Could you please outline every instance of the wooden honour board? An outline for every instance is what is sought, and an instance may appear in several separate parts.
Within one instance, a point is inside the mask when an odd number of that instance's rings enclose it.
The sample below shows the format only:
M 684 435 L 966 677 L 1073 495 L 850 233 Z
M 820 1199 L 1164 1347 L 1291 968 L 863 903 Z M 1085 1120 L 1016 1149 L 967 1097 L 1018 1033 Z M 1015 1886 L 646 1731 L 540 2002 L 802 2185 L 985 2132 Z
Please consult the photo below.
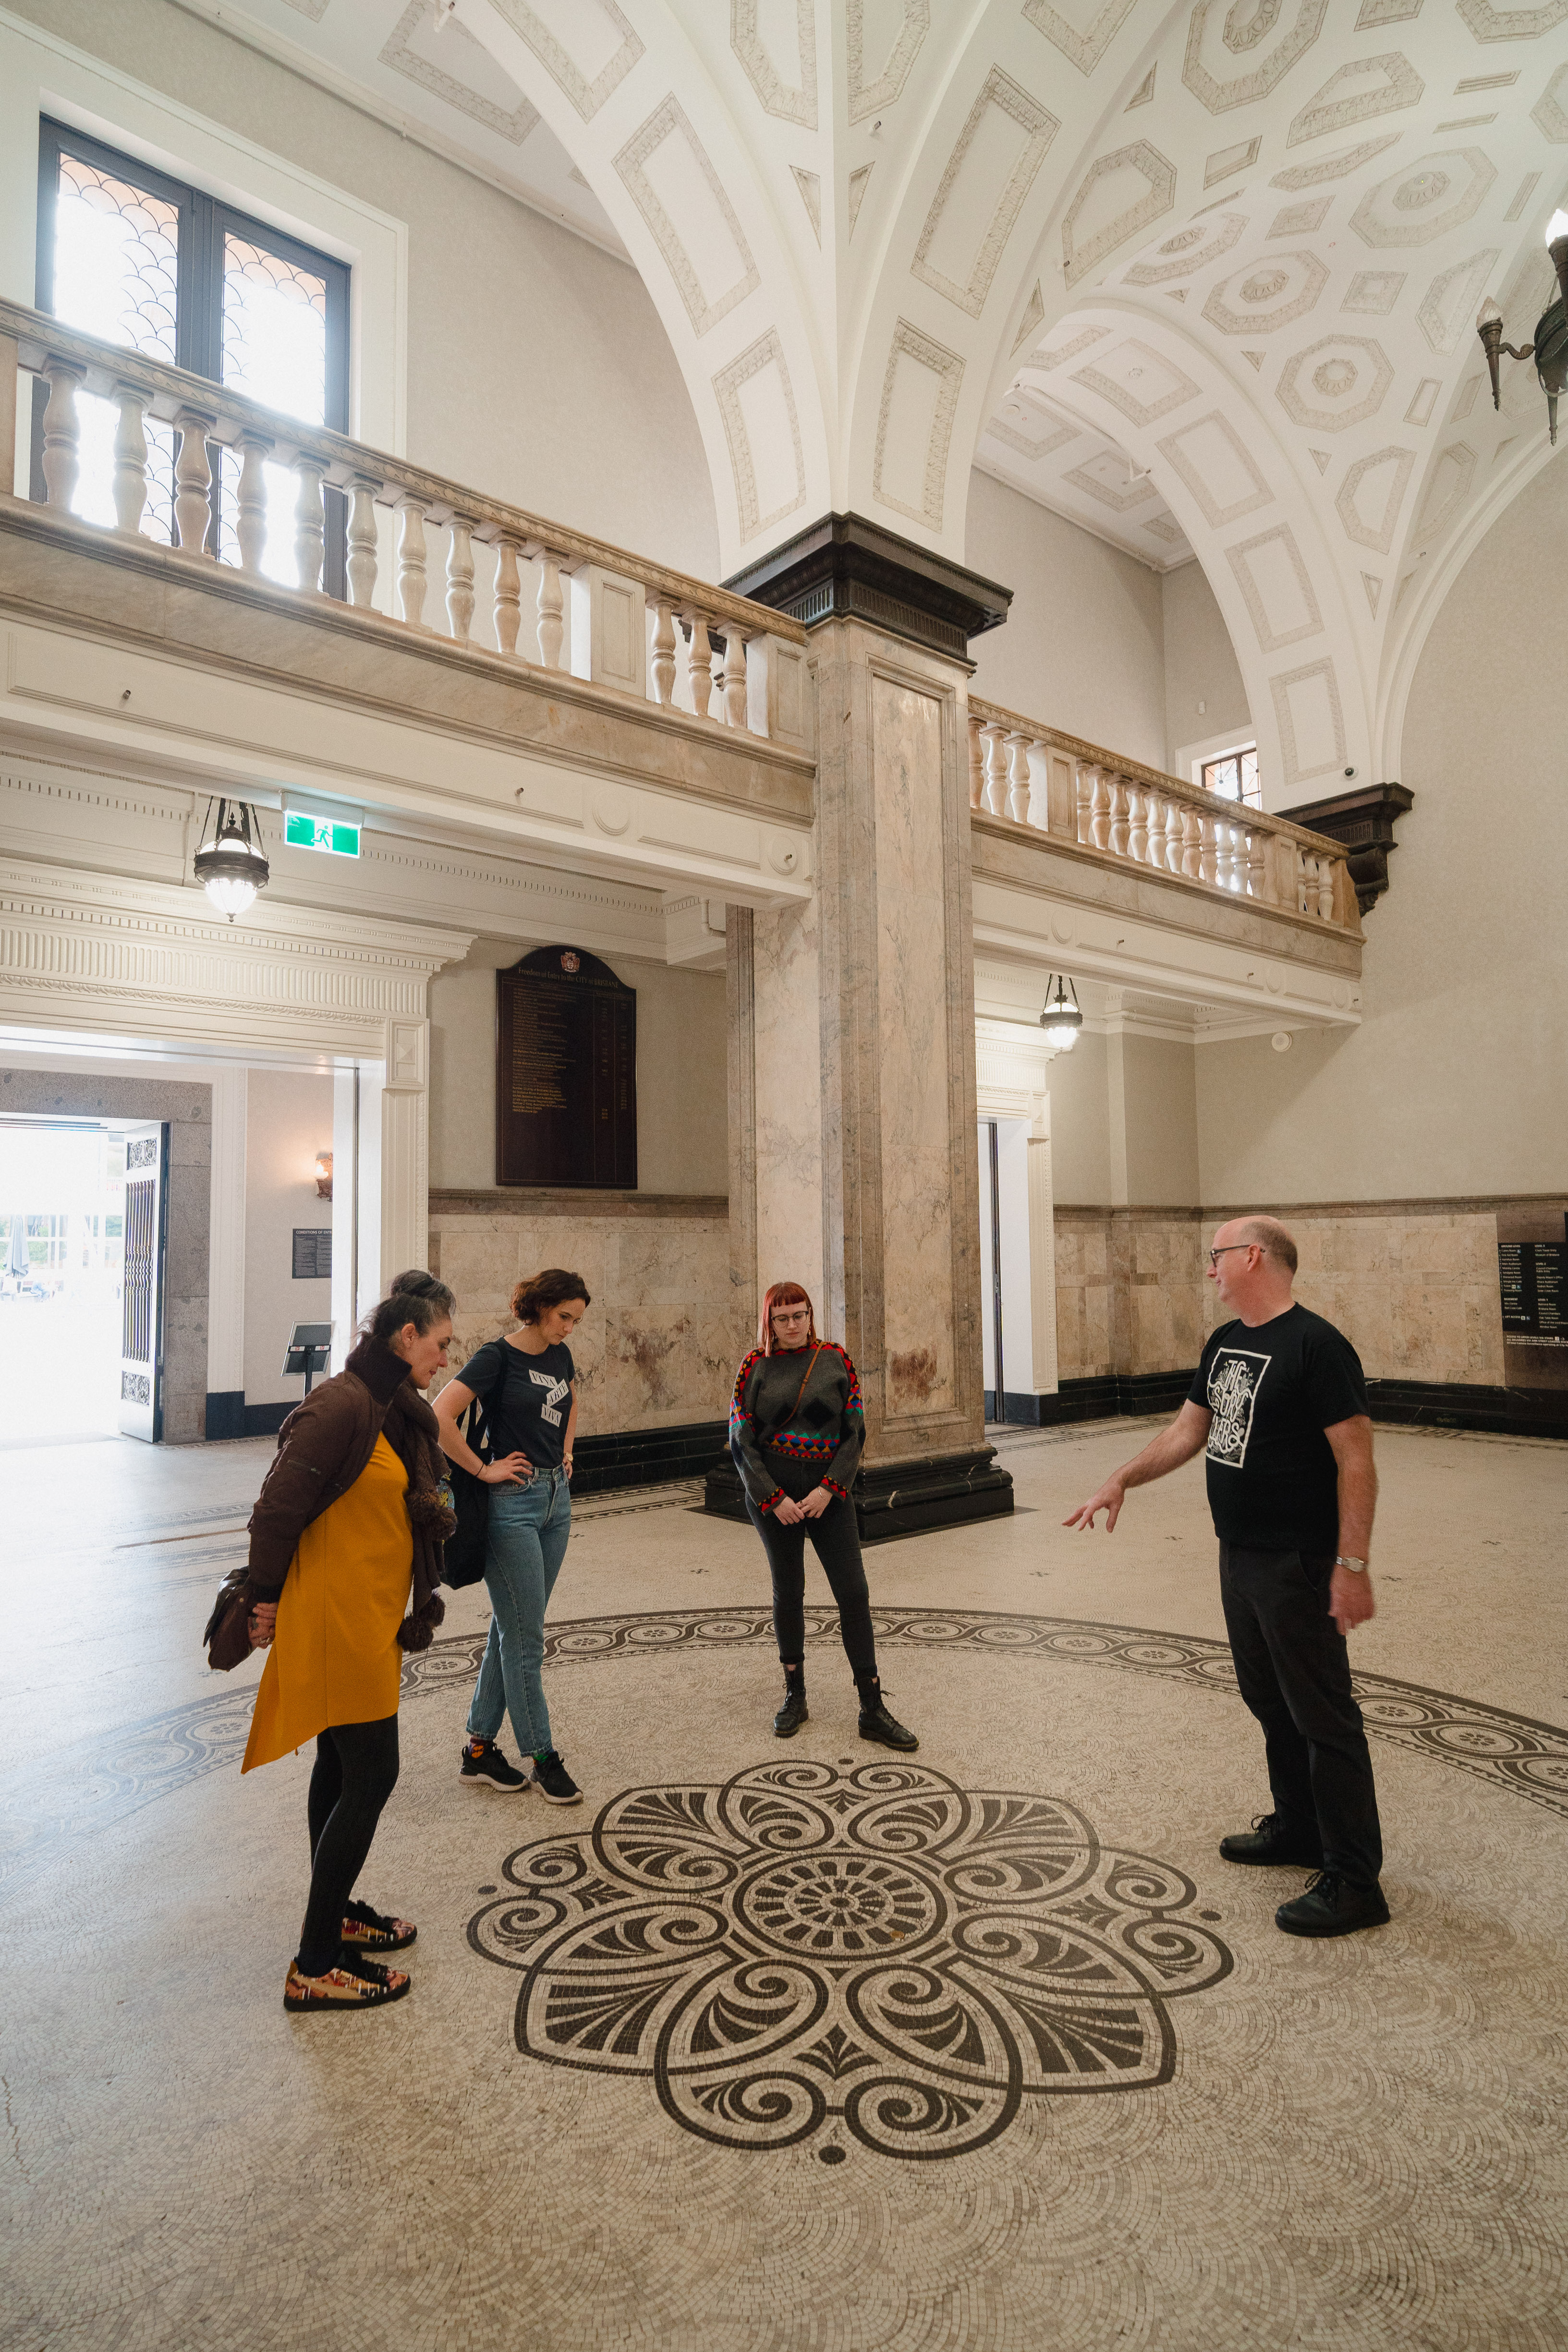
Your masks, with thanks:
M 497 975 L 497 1059 L 496 1089 L 497 1184 L 633 1190 L 637 1184 L 636 1080 L 636 991 L 621 982 L 606 964 L 585 950 L 556 945 L 536 950 Z

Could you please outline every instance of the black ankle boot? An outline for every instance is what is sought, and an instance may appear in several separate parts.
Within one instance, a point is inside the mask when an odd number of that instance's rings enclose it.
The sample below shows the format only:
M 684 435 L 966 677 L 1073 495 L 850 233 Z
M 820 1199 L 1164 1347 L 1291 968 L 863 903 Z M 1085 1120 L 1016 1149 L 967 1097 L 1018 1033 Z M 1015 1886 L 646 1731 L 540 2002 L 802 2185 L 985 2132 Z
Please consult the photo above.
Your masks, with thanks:
M 773 1724 L 774 1735 L 782 1738 L 794 1737 L 803 1723 L 809 1719 L 805 1696 L 803 1667 L 792 1671 L 785 1669 L 785 1701 L 775 1716 Z
M 889 1713 L 884 1703 L 879 1677 L 871 1675 L 856 1677 L 860 1704 L 858 1731 L 861 1738 L 902 1751 L 911 1751 L 919 1748 L 919 1738 Z

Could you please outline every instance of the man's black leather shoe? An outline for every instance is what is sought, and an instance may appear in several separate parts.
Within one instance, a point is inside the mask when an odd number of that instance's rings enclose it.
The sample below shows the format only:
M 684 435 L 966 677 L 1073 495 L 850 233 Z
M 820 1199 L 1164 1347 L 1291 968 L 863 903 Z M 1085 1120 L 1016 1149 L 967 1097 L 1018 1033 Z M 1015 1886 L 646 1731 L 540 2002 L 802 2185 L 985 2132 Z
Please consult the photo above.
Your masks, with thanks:
M 1256 1819 L 1249 1832 L 1231 1833 L 1221 1840 L 1219 1847 L 1221 1857 L 1231 1863 L 1262 1866 L 1299 1866 L 1317 1870 L 1323 1868 L 1323 1855 L 1317 1841 L 1292 1831 L 1275 1812 Z
M 1391 1915 L 1379 1885 L 1363 1886 L 1352 1884 L 1335 1872 L 1323 1870 L 1310 1884 L 1301 1895 L 1276 1910 L 1276 1924 L 1282 1931 L 1295 1936 L 1323 1937 L 1342 1936 L 1387 1923 Z
M 773 1727 L 775 1736 L 782 1738 L 795 1736 L 802 1724 L 809 1719 L 803 1676 L 786 1679 L 786 1694 L 784 1705 L 774 1717 Z

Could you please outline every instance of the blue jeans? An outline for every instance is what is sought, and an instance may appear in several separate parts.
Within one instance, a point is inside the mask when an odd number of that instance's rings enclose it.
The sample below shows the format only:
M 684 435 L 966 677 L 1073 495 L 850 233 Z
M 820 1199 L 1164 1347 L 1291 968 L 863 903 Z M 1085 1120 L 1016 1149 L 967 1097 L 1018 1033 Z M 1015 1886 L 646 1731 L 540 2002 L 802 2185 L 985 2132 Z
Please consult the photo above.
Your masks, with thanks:
M 489 1637 L 466 1727 L 470 1738 L 494 1739 L 509 1711 L 520 1749 L 525 1755 L 540 1755 L 553 1747 L 542 1680 L 544 1614 L 566 1550 L 571 1529 L 570 1493 L 565 1468 L 537 1469 L 527 1485 L 491 1487 L 485 1578 L 492 1610 Z

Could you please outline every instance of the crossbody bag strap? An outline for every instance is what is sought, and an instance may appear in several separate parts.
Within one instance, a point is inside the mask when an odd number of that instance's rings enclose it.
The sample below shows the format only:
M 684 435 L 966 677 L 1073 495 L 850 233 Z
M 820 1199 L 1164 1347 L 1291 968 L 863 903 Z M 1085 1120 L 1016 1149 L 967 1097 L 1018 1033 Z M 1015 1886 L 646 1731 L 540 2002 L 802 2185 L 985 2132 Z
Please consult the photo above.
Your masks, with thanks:
M 469 1446 L 487 1465 L 491 1458 L 489 1409 L 504 1382 L 509 1368 L 503 1354 L 496 1379 L 482 1397 L 476 1392 L 459 1424 Z M 507 1343 L 503 1336 L 497 1344 L 503 1350 Z
M 822 1343 L 818 1341 L 814 1347 L 796 1397 L 785 1413 L 773 1420 L 764 1434 L 760 1432 L 758 1442 L 763 1444 L 769 1444 L 784 1429 L 798 1409 L 810 1378 L 817 1356 L 821 1351 Z

